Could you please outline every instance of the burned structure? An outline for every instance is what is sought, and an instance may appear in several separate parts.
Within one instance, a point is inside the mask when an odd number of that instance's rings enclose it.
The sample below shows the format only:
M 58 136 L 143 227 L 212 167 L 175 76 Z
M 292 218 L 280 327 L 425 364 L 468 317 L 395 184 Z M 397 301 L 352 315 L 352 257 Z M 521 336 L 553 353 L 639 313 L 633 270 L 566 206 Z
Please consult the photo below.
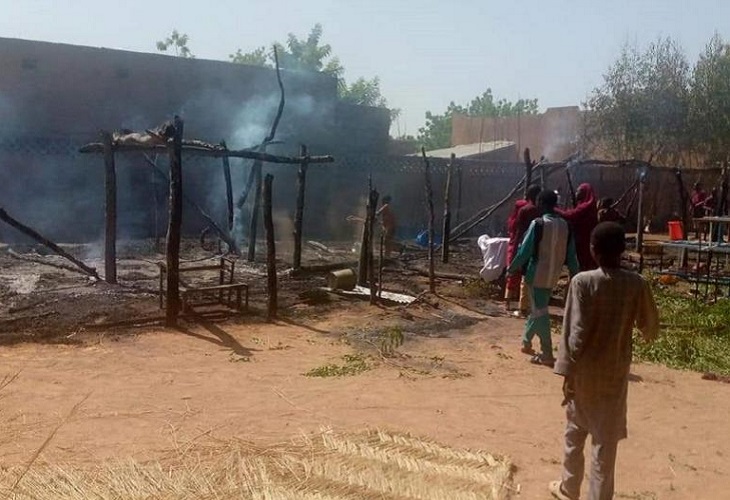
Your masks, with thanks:
M 233 149 L 258 145 L 267 134 L 279 100 L 275 70 L 221 62 L 11 39 L 0 39 L 0 116 L 0 196 L 3 206 L 56 241 L 95 241 L 103 236 L 103 218 L 98 215 L 104 204 L 103 191 L 104 173 L 92 159 L 77 152 L 80 145 L 98 140 L 99 130 L 143 130 L 178 114 L 187 122 L 186 135 L 217 143 L 225 138 Z M 384 154 L 388 138 L 389 117 L 388 110 L 349 105 L 338 101 L 335 79 L 321 74 L 282 71 L 282 80 L 288 91 L 287 104 L 277 136 L 280 143 L 268 146 L 268 153 L 297 156 L 301 144 L 307 144 L 310 152 Z M 140 159 L 119 158 L 117 166 L 120 204 L 119 238 L 159 236 L 164 229 L 164 182 Z M 185 189 L 194 199 L 211 208 L 211 217 L 225 221 L 226 203 L 220 196 L 224 180 L 220 174 L 220 159 L 196 157 L 189 161 Z M 186 229 L 196 233 L 207 223 L 193 214 L 186 218 Z M 233 168 L 234 183 L 243 183 L 241 169 Z M 11 238 L 11 232 L 1 231 L 0 238 Z
M 78 146 L 98 140 L 99 130 L 143 130 L 178 114 L 187 122 L 186 135 L 217 144 L 224 138 L 229 149 L 248 148 L 262 142 L 277 110 L 278 92 L 274 70 L 212 61 L 0 38 L 0 114 L 0 194 L 2 206 L 54 241 L 97 242 L 103 240 L 104 172 L 93 158 L 79 153 Z M 337 100 L 336 81 L 322 74 L 281 71 L 288 96 L 276 143 L 267 147 L 269 154 L 298 157 L 300 145 L 307 144 L 309 155 L 332 154 L 337 161 L 323 173 L 309 176 L 307 211 L 314 215 L 305 219 L 303 232 L 313 238 L 358 240 L 358 230 L 344 221 L 346 214 L 364 215 L 369 177 L 382 196 L 391 195 L 398 214 L 398 238 L 411 240 L 428 225 L 422 188 L 422 160 L 417 156 L 388 156 L 389 113 L 384 109 L 347 105 Z M 560 161 L 574 148 L 578 109 L 567 107 L 547 110 L 532 127 L 526 117 L 502 123 L 455 117 L 453 139 L 470 144 L 496 139 L 513 142 L 496 155 L 458 160 L 452 179 L 451 221 L 453 228 L 484 208 L 496 204 L 524 172 L 520 156 L 524 146 L 530 147 L 536 159 L 544 155 Z M 119 219 L 118 239 L 163 236 L 166 222 L 166 181 L 150 167 L 154 154 L 147 160 L 136 154 L 117 158 Z M 193 156 L 186 160 L 186 193 L 220 224 L 225 226 L 228 210 L 220 157 Z M 281 234 L 290 234 L 297 209 L 297 169 L 270 164 L 265 168 L 276 177 L 277 205 L 273 219 Z M 617 198 L 636 180 L 634 170 L 584 165 L 573 173 L 575 183 L 589 182 L 600 186 L 600 195 Z M 445 184 L 450 158 L 431 158 L 436 213 L 443 212 L 441 192 Z M 184 232 L 194 236 L 210 224 L 189 204 L 184 204 Z M 668 217 L 677 207 L 664 205 L 668 199 L 652 199 L 661 189 L 652 189 L 646 209 L 660 219 Z M 474 230 L 495 235 L 503 231 L 506 212 L 501 210 Z M 231 158 L 233 185 L 243 186 L 251 160 Z M 672 171 L 651 174 L 649 182 L 662 186 L 674 184 Z M 0 241 L 20 237 L 12 230 L 0 227 Z M 564 175 L 549 181 L 567 195 Z M 244 235 L 249 214 L 242 214 L 236 233 Z

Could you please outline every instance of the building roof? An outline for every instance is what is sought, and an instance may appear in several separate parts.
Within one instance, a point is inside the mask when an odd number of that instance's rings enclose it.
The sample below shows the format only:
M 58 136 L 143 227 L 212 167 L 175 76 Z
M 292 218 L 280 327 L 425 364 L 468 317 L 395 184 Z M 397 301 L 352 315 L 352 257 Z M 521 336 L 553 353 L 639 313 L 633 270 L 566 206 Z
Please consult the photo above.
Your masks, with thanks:
M 426 152 L 427 156 L 437 158 L 450 158 L 452 152 L 458 158 L 463 158 L 478 157 L 482 155 L 500 150 L 514 147 L 515 143 L 511 141 L 492 141 L 462 145 L 458 145 L 448 148 L 429 151 Z

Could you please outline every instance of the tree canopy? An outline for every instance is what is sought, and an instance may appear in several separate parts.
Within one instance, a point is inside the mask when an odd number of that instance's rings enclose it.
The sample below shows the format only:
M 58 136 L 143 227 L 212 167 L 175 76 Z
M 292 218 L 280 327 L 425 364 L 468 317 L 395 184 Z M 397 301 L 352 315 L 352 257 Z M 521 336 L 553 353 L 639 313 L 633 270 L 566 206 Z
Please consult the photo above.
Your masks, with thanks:
M 269 50 L 264 45 L 247 52 L 237 49 L 235 53 L 229 54 L 230 62 L 271 68 L 275 66 L 273 47 L 277 49 L 280 67 L 289 70 L 311 71 L 325 73 L 337 79 L 338 95 L 343 101 L 358 105 L 388 108 L 387 99 L 383 96 L 380 86 L 380 80 L 377 76 L 370 79 L 360 77 L 349 85 L 344 77 L 344 68 L 337 57 L 332 54 L 332 47 L 328 44 L 322 43 L 323 28 L 318 22 L 303 39 L 290 32 L 285 43 L 274 42 Z M 157 49 L 162 52 L 172 51 L 176 56 L 188 58 L 195 57 L 188 46 L 189 36 L 174 29 L 166 39 L 156 43 Z M 391 119 L 397 117 L 400 111 L 396 109 L 390 109 Z
M 678 158 L 685 140 L 688 111 L 689 79 L 689 62 L 677 43 L 668 37 L 652 43 L 643 53 L 634 46 L 625 45 L 618 58 L 607 70 L 602 86 L 593 91 L 586 104 L 588 112 L 586 138 L 592 147 L 600 145 L 619 158 L 658 159 Z
M 382 95 L 379 77 L 368 79 L 360 77 L 349 85 L 344 77 L 345 70 L 339 59 L 333 55 L 332 46 L 322 43 L 323 29 L 321 24 L 316 24 L 305 38 L 301 38 L 290 32 L 285 43 L 275 42 L 272 46 L 276 46 L 279 57 L 280 67 L 284 69 L 311 71 L 325 73 L 337 79 L 339 97 L 346 102 L 354 104 L 386 108 L 388 107 L 387 99 Z M 273 50 L 268 50 L 263 46 L 245 53 L 239 48 L 236 53 L 229 55 L 230 62 L 270 67 L 274 67 Z M 397 116 L 397 110 L 391 110 L 391 116 Z
M 689 122 L 691 129 L 694 133 L 692 137 L 696 152 L 705 156 L 708 162 L 727 161 L 730 153 L 730 46 L 717 33 L 707 45 L 704 52 L 700 56 L 693 70 L 689 107 Z
M 450 102 L 445 112 L 441 114 L 437 114 L 427 111 L 425 115 L 426 123 L 424 127 L 419 128 L 417 141 L 428 150 L 446 148 L 451 147 L 452 118 L 454 114 L 460 114 L 477 117 L 508 117 L 512 116 L 537 114 L 539 110 L 538 99 L 520 99 L 515 102 L 504 99 L 495 100 L 491 89 L 487 88 L 481 95 L 475 97 L 465 106 L 460 105 Z
M 181 34 L 174 28 L 172 32 L 168 37 L 161 41 L 157 41 L 156 44 L 157 49 L 162 52 L 167 52 L 168 50 L 172 50 L 176 56 L 186 58 L 194 58 L 195 56 L 188 47 L 189 38 L 187 34 Z
M 635 158 L 670 164 L 683 164 L 699 157 L 701 164 L 727 160 L 730 148 L 730 46 L 716 34 L 710 41 L 694 66 L 691 66 L 681 46 L 671 38 L 661 38 L 642 51 L 633 46 L 625 46 L 617 59 L 608 69 L 603 79 L 603 84 L 591 93 L 585 105 L 587 110 L 584 148 L 602 150 L 619 158 Z

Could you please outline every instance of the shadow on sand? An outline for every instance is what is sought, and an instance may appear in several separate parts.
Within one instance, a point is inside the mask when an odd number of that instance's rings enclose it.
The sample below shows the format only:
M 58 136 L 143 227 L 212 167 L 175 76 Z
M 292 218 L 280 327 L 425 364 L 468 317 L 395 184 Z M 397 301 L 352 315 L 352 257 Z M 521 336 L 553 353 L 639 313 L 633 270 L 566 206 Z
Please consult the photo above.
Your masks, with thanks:
M 211 321 L 200 315 L 195 315 L 190 318 L 196 323 L 212 335 L 211 336 L 192 331 L 191 329 L 179 325 L 175 329 L 183 334 L 209 342 L 220 347 L 231 349 L 232 352 L 243 357 L 249 357 L 258 350 L 244 347 L 231 335 L 222 328 Z

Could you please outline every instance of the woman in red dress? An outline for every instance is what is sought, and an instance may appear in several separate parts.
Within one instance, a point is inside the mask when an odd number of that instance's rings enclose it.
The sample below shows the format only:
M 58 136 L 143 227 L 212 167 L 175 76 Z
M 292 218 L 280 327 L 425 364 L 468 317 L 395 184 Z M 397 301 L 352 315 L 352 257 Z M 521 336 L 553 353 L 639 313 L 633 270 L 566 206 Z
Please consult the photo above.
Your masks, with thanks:
M 590 239 L 591 233 L 598 223 L 598 216 L 597 199 L 594 191 L 591 185 L 587 183 L 583 183 L 578 188 L 576 192 L 576 198 L 577 206 L 571 209 L 557 210 L 558 214 L 567 220 L 571 227 L 575 241 L 577 255 L 581 271 L 596 269 L 597 265 L 592 257 L 590 249 Z
M 538 210 L 535 203 L 540 190 L 539 186 L 534 185 L 527 190 L 525 199 L 517 200 L 513 209 L 508 218 L 508 236 L 509 240 L 507 250 L 507 265 L 509 265 L 516 254 L 522 239 L 530 223 L 534 217 L 529 218 L 531 213 Z M 520 299 L 521 289 L 521 273 L 516 273 L 507 277 L 505 296 L 509 307 L 509 301 Z M 522 305 L 525 305 L 524 311 L 528 309 L 526 301 L 520 300 L 520 309 L 523 309 Z

